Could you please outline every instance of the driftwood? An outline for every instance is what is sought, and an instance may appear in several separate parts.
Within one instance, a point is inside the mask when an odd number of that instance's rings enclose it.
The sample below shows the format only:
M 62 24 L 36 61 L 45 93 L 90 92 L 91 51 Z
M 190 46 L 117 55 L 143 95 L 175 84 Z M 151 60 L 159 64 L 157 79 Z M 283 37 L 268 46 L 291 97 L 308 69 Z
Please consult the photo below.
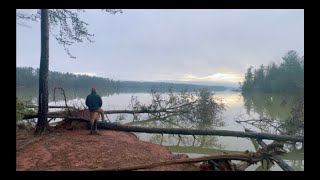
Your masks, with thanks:
M 170 160 L 147 164 L 130 166 L 122 167 L 102 168 L 90 169 L 84 168 L 86 169 L 75 169 L 71 171 L 126 171 L 133 170 L 146 169 L 150 169 L 161 166 L 177 164 L 192 163 L 207 161 L 212 160 L 237 160 L 249 162 L 246 164 L 253 164 L 278 154 L 282 154 L 284 152 L 282 151 L 278 151 L 278 148 L 282 145 L 280 144 L 276 144 L 274 145 L 266 146 L 266 147 L 255 153 L 249 153 L 251 152 L 230 154 L 216 155 L 207 156 L 194 158 L 187 158 Z M 239 167 L 235 166 L 237 167 L 232 167 L 233 170 L 243 170 L 244 166 Z
M 270 158 L 275 161 L 284 171 L 295 171 L 292 167 L 285 163 L 279 155 L 277 155 Z M 266 142 L 265 144 L 261 139 L 256 139 L 256 140 L 261 147 L 263 148 L 267 146 Z M 251 130 L 250 130 L 246 128 L 245 127 L 245 131 L 248 132 L 255 132 Z

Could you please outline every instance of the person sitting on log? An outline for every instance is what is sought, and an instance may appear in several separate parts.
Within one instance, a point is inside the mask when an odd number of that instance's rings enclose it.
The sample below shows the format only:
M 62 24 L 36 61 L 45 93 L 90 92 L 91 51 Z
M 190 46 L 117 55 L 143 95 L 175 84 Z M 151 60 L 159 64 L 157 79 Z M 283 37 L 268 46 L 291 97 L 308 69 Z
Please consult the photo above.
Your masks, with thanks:
M 86 98 L 86 103 L 85 101 L 86 106 L 88 106 L 90 113 L 90 125 L 91 129 L 90 134 L 98 134 L 97 129 L 97 120 L 99 119 L 99 115 L 101 115 L 102 120 L 104 120 L 104 111 L 105 110 L 101 109 L 102 104 L 102 100 L 101 96 L 99 96 L 96 92 L 96 88 L 93 87 L 91 90 L 91 94 L 89 94 Z

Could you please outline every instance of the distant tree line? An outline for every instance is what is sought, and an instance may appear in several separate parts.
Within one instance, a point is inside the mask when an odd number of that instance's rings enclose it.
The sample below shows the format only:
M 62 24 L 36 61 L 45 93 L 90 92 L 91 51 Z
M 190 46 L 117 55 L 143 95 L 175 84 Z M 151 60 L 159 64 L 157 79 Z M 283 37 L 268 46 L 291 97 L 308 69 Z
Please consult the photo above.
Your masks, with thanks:
M 204 88 L 211 91 L 222 91 L 226 90 L 226 87 L 222 86 L 208 86 L 202 85 L 182 84 L 175 83 L 157 82 L 146 82 L 128 81 L 120 81 L 120 85 L 122 93 L 123 92 L 146 92 L 147 90 L 149 93 L 151 89 L 157 90 L 159 92 L 168 92 L 171 87 L 173 91 L 176 92 L 183 90 L 192 91 L 196 91 L 200 90 Z
M 283 61 L 279 66 L 273 62 L 267 66 L 262 65 L 257 69 L 253 69 L 252 66 L 248 68 L 246 73 L 244 82 L 240 86 L 243 93 L 252 92 L 280 93 L 294 94 L 301 91 L 304 87 L 304 56 L 300 57 L 296 51 L 290 50 L 283 58 L 282 57 Z
M 227 89 L 223 86 L 209 86 L 199 85 L 181 84 L 158 82 L 148 82 L 126 81 L 117 81 L 112 79 L 92 76 L 84 75 L 77 75 L 70 73 L 65 73 L 50 71 L 49 74 L 49 83 L 48 81 L 49 91 L 50 91 L 55 87 L 61 87 L 67 90 L 82 91 L 87 88 L 89 93 L 90 88 L 94 86 L 101 92 L 107 93 L 124 92 L 150 92 L 151 89 L 155 89 L 159 92 L 167 92 L 171 87 L 173 91 L 179 91 L 187 89 L 187 90 L 192 91 L 201 89 L 206 88 L 212 91 L 222 91 Z M 35 69 L 31 67 L 16 67 L 16 85 L 18 92 L 20 88 L 25 89 L 34 89 L 36 92 L 38 88 L 39 73 L 39 69 Z
M 108 91 L 110 92 L 119 91 L 120 86 L 120 82 L 107 78 L 98 77 L 94 77 L 86 75 L 77 75 L 70 73 L 65 73 L 50 71 L 49 74 L 49 79 L 48 83 L 49 89 L 53 89 L 55 87 L 62 87 L 66 89 L 90 89 L 91 87 L 95 87 L 101 91 Z M 16 67 L 16 84 L 17 88 L 32 88 L 38 86 L 39 74 L 39 68 L 35 69 L 31 67 Z

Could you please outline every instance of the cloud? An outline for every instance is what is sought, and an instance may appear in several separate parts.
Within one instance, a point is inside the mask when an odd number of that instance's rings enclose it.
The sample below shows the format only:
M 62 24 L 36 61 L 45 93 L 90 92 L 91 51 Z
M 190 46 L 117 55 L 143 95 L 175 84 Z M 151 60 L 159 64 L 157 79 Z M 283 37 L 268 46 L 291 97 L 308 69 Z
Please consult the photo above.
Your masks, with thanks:
M 185 76 L 185 77 L 178 79 L 181 81 L 204 81 L 220 83 L 234 83 L 243 82 L 244 78 L 244 75 L 240 73 L 232 72 L 219 72 L 214 74 L 206 76 L 197 76 L 190 74 Z

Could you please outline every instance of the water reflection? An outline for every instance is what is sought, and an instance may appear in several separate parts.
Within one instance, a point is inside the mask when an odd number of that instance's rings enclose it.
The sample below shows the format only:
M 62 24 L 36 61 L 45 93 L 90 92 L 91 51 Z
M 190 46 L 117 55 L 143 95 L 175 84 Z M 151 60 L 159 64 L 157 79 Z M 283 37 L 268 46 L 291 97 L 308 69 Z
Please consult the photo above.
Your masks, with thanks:
M 302 96 L 275 95 L 273 94 L 263 94 L 243 94 L 244 106 L 246 109 L 248 114 L 253 113 L 258 114 L 259 117 L 251 120 L 239 121 L 256 127 L 265 132 L 269 132 L 281 134 L 300 135 L 304 136 L 304 97 Z
M 167 147 L 174 153 L 180 153 L 191 154 L 205 155 L 216 154 L 220 154 L 224 152 L 231 153 L 240 152 L 233 150 L 226 150 L 225 148 L 224 142 L 219 141 L 219 138 L 215 136 L 195 136 L 195 138 L 190 135 L 181 135 L 180 137 L 177 135 L 145 134 L 147 133 L 136 133 L 140 139 L 154 143 L 165 145 Z M 144 121 L 135 121 L 127 124 L 138 126 L 150 127 L 165 128 L 176 128 L 178 127 L 185 128 L 189 126 L 188 123 L 185 123 L 186 126 L 183 126 L 174 122 L 174 119 L 172 122 L 164 120 L 148 120 Z M 303 148 L 299 150 L 292 150 L 290 151 L 282 157 L 290 166 L 292 165 L 295 170 L 303 170 L 304 157 L 304 153 Z M 267 163 L 266 161 L 262 164 L 258 163 L 257 167 L 250 167 L 249 170 L 264 171 L 269 170 L 274 171 L 278 171 L 282 169 L 276 164 L 272 166 L 266 167 Z M 258 145 L 253 143 L 256 150 L 258 149 Z M 205 126 L 204 124 L 199 126 Z
M 169 135 L 165 135 L 153 134 L 149 136 L 150 142 L 179 147 L 179 146 L 186 147 L 209 148 L 219 148 L 223 149 L 223 146 L 217 142 L 217 138 L 214 136 L 201 136 Z M 154 119 L 150 119 L 139 121 L 132 121 L 126 125 L 131 125 L 147 127 L 166 128 L 180 128 L 201 129 L 214 129 L 213 124 L 215 124 L 217 120 L 206 121 L 202 121 L 193 122 L 186 119 L 183 119 L 172 117 L 168 118 Z M 223 125 L 222 123 L 219 125 Z
M 18 88 L 20 89 L 16 89 L 16 95 L 19 99 L 24 100 L 31 100 L 35 103 L 37 104 L 38 102 L 38 89 L 36 88 Z M 67 100 L 79 99 L 83 99 L 87 97 L 86 96 L 90 94 L 91 91 L 90 88 L 86 89 L 71 89 L 68 88 L 64 89 Z M 109 92 L 111 91 L 98 91 L 98 94 L 102 96 L 107 96 L 105 97 L 111 96 L 116 94 L 120 94 L 120 92 L 115 91 Z M 55 100 L 58 101 L 63 101 L 64 99 L 63 94 L 62 96 L 61 91 L 57 90 Z M 49 102 L 53 102 L 54 89 L 52 88 L 50 89 L 49 90 Z
M 252 120 L 251 122 L 247 120 L 246 125 L 251 125 L 259 129 L 263 132 L 269 132 L 281 134 L 304 135 L 304 94 L 298 94 L 294 96 L 286 95 L 265 94 L 261 93 L 254 93 L 250 94 L 243 94 L 244 106 L 248 115 L 255 114 L 257 118 Z M 291 144 L 285 144 L 285 148 L 290 152 L 288 154 L 284 155 L 283 159 L 291 166 L 296 170 L 300 171 L 304 171 L 304 144 L 298 143 L 293 143 Z M 257 170 L 262 170 L 262 167 L 258 167 Z M 257 121 L 257 119 L 263 119 L 263 121 Z
M 247 114 L 256 113 L 262 116 L 265 116 L 273 119 L 277 119 L 282 120 L 286 119 L 290 116 L 293 103 L 293 98 L 292 96 L 280 95 L 273 94 L 257 93 L 251 93 L 249 94 L 243 94 L 244 107 L 246 108 Z

